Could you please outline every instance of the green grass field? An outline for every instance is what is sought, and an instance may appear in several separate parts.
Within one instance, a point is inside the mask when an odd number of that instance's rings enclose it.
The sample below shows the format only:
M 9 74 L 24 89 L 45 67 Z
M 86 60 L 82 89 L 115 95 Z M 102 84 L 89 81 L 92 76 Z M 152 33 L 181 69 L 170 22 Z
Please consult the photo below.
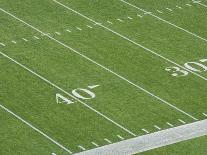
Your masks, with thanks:
M 125 1 L 119 0 L 17 0 L 0 0 L 0 7 L 0 114 L 0 154 L 5 155 L 17 154 L 22 155 L 49 155 L 53 153 L 60 155 L 75 153 L 101 146 L 142 135 L 177 126 L 190 123 L 207 118 L 207 83 L 207 0 L 203 0 L 199 3 L 194 3 L 190 0 L 129 0 Z M 148 151 L 146 155 L 167 154 L 177 155 L 182 148 L 182 155 L 190 149 L 184 146 L 178 146 L 165 153 L 166 149 L 159 149 L 160 153 Z M 197 145 L 197 153 L 202 155 L 207 149 L 201 145 Z M 206 143 L 206 136 L 195 143 Z M 61 98 L 67 98 L 67 102 L 62 102 Z M 140 7 L 148 12 L 139 9 L 133 6 Z M 61 97 L 56 101 L 57 93 Z

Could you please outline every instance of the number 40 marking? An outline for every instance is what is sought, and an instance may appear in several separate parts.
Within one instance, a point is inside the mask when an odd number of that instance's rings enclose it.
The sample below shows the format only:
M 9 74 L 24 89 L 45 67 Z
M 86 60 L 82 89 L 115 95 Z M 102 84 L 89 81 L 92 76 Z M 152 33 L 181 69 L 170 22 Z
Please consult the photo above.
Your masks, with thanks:
M 94 98 L 96 97 L 95 92 L 94 94 L 91 90 L 95 88 L 101 86 L 99 85 L 94 85 L 92 86 L 88 86 L 89 89 L 79 88 L 72 90 L 72 94 L 75 95 L 73 96 L 79 99 L 85 100 L 89 100 Z M 56 103 L 71 104 L 75 102 L 75 101 L 72 100 L 67 98 L 62 95 L 58 93 L 56 95 Z

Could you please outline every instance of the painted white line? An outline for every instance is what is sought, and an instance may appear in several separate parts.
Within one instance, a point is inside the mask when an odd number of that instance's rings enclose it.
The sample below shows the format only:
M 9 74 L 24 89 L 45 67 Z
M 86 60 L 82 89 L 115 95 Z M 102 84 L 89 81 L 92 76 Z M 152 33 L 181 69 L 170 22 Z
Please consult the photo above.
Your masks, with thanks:
M 99 147 L 99 145 L 97 143 L 93 142 L 91 142 L 94 146 Z
M 60 35 L 62 34 L 59 32 L 55 32 L 55 34 Z
M 204 4 L 199 1 L 196 1 L 192 0 L 193 2 L 194 3 L 195 3 L 207 8 L 207 5 Z
M 57 142 L 57 141 L 53 139 L 43 132 L 34 126 L 30 123 L 25 120 L 10 110 L 6 107 L 4 106 L 0 103 L 0 108 L 1 108 L 7 112 L 12 115 L 19 120 L 34 130 L 43 136 L 47 139 L 49 140 L 64 150 L 69 153 L 72 154 L 72 152 L 61 144 Z
M 175 6 L 177 7 L 176 8 L 181 9 L 183 8 L 179 6 Z
M 88 88 L 93 89 L 99 87 L 101 85 L 91 85 L 93 86 L 88 86 Z
M 131 20 L 134 18 L 128 17 L 127 18 Z
M 87 149 L 83 147 L 84 146 L 79 145 L 78 147 L 82 150 L 85 151 Z
M 124 138 L 122 136 L 118 135 L 117 136 L 118 138 L 122 140 L 124 140 Z
M 36 36 L 32 36 L 36 39 L 39 40 L 40 38 Z
M 161 21 L 170 25 L 187 33 L 204 41 L 207 42 L 207 39 L 200 36 L 196 34 L 185 29 L 170 22 L 155 15 L 151 13 L 150 15 L 154 17 L 155 18 L 156 18 Z M 145 10 L 138 7 L 132 4 L 127 2 L 124 0 L 119 0 L 122 2 L 128 5 L 144 12 L 148 12 L 146 11 Z
M 89 25 L 85 25 L 89 28 L 91 29 L 94 28 Z
M 105 138 L 104 140 L 110 144 L 112 143 L 109 139 Z
M 107 23 L 112 24 L 114 24 L 110 21 L 107 21 Z
M 77 27 L 75 28 L 78 29 L 79 31 L 83 30 L 81 28 Z
M 187 4 L 184 5 L 191 7 L 193 5 L 191 5 L 187 3 Z
M 207 117 L 207 114 L 205 113 L 202 114 Z
M 70 33 L 71 33 L 71 30 L 67 29 L 66 31 Z
M 168 122 L 165 123 L 167 124 L 171 127 L 174 127 L 174 125 Z
M 148 130 L 144 129 L 141 130 L 148 134 L 150 133 Z
M 137 14 L 138 17 L 142 18 L 144 16 Z
M 186 124 L 186 122 L 181 119 L 177 119 L 183 124 Z
M 1 46 L 5 47 L 6 45 L 4 43 L 0 43 Z
M 122 20 L 118 18 L 119 19 L 115 19 L 121 22 L 123 22 L 123 20 Z
M 157 12 L 162 14 L 163 12 L 159 10 L 156 10 Z
M 75 97 L 66 91 L 55 84 L 48 80 L 42 76 L 36 73 L 30 69 L 13 59 L 7 55 L 1 52 L 0 53 L 0 54 L 9 59 L 23 68 L 31 73 L 35 75 L 47 83 L 51 85 L 64 93 L 68 95 L 72 98 L 79 102 L 86 107 L 104 118 L 115 125 L 123 130 L 128 133 L 134 136 L 137 136 L 133 132 L 116 122 L 111 119 L 105 115 L 95 109 L 79 99 Z M 90 61 L 98 66 L 115 75 L 121 78 L 121 76 L 107 68 L 103 66 L 95 61 L 80 53 L 74 49 L 63 43 L 54 38 L 47 34 L 43 32 L 31 25 L 22 20 L 21 19 L 6 11 L 1 8 L 0 9 L 0 10 L 14 18 L 19 21 L 23 23 L 29 27 L 46 36 L 50 39 L 59 44 L 69 49 L 75 53 Z M 126 81 L 128 79 L 126 79 L 122 77 L 122 79 Z M 144 90 L 143 87 L 142 89 Z
M 111 29 L 101 24 L 86 16 L 82 14 L 77 11 L 76 11 L 65 5 L 55 0 L 53 0 L 54 2 L 67 9 L 71 11 L 88 20 L 92 22 L 94 22 L 94 24 L 96 24 L 101 27 L 107 30 L 123 39 L 128 40 L 126 41 L 130 42 L 135 45 L 138 46 L 143 49 L 163 59 L 177 66 L 178 66 L 183 69 L 197 76 L 206 81 L 207 81 L 207 78 L 202 76 L 202 75 L 195 73 L 195 72 L 188 69 L 165 57 L 146 47 L 130 39 L 115 31 L 114 31 Z M 155 15 L 151 14 L 152 13 L 149 14 L 154 16 Z M 146 13 L 150 13 L 148 12 L 144 11 Z M 119 0 L 122 1 L 124 0 Z
M 17 44 L 17 42 L 13 40 L 11 42 L 15 44 Z
M 169 8 L 165 8 L 169 11 L 172 12 L 173 10 Z
M 51 155 L 56 155 L 56 153 L 51 153 Z
M 177 127 L 164 130 L 138 137 L 111 144 L 97 148 L 79 153 L 75 154 L 76 155 L 127 155 L 136 154 L 154 149 L 177 143 L 180 142 L 196 138 L 207 135 L 207 120 L 202 120 L 204 121 L 201 121 Z
M 21 39 L 24 40 L 26 42 L 28 42 L 28 40 L 24 38 Z
M 154 126 L 155 128 L 159 130 L 161 130 L 161 128 L 159 126 L 155 125 Z
M 166 101 L 152 93 L 151 92 L 136 84 L 122 76 L 118 74 L 106 67 L 100 64 L 88 57 L 82 54 L 74 49 L 63 43 L 52 37 L 48 35 L 47 36 L 47 37 L 56 42 L 69 49 L 75 53 L 81 56 L 95 64 L 100 67 L 115 75 L 121 79 L 132 85 L 137 88 L 143 91 L 147 94 L 153 97 L 169 106 L 174 109 L 195 120 L 199 120 L 197 118 L 179 108 L 172 104 Z M 185 70 L 205 80 L 207 80 L 207 78 L 204 77 L 180 65 L 169 59 L 164 57 L 157 53 L 147 48 L 142 45 L 137 43 L 122 35 L 114 31 L 109 28 L 102 25 L 103 24 L 98 23 L 93 20 L 66 6 L 61 3 L 60 3 L 55 0 L 52 0 L 55 2 L 59 4 L 72 11 L 89 20 L 111 32 L 132 43 L 138 46 L 155 55 L 171 63 L 176 65 Z M 20 19 L 6 11 L 1 8 L 0 10 L 22 22 L 33 29 L 41 33 L 43 33 L 43 32 L 29 24 Z
M 144 12 L 145 15 L 151 14 L 153 12 Z

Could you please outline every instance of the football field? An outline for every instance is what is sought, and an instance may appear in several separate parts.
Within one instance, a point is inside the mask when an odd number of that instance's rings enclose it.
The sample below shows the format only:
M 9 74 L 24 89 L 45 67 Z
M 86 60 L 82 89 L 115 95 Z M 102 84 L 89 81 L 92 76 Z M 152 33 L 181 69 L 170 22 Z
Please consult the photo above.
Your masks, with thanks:
M 0 0 L 0 142 L 0 155 L 64 155 L 78 153 L 164 130 L 188 124 L 207 119 L 207 0 L 197 1 L 185 0 L 73 0 Z M 200 143 L 197 148 L 198 155 L 203 155 L 207 150 L 202 145 L 206 144 L 206 136 L 200 138 L 196 143 Z M 182 154 L 188 152 L 194 145 L 187 141 L 185 145 L 173 146 L 178 153 L 181 148 Z M 163 149 L 145 153 L 149 155 L 162 155 L 175 154 L 171 148 L 168 152 Z

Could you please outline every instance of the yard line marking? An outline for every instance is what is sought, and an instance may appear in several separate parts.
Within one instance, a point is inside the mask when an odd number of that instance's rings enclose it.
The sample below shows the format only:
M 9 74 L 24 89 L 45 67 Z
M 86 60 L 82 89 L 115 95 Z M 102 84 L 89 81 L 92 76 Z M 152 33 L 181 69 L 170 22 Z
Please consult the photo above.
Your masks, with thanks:
M 128 17 L 127 18 L 131 20 L 134 18 Z
M 65 31 L 70 32 L 72 32 L 68 29 Z
M 72 154 L 72 152 L 61 144 L 59 143 L 55 140 L 50 137 L 39 129 L 34 126 L 30 123 L 25 120 L 18 115 L 13 112 L 6 107 L 1 104 L 0 103 L 0 108 L 1 108 L 7 112 L 12 115 L 19 120 L 25 124 L 30 127 L 37 132 L 52 142 L 67 152 L 71 154 Z
M 56 153 L 51 153 L 52 155 L 56 155 Z
M 83 30 L 81 28 L 77 27 L 75 28 L 78 29 L 79 31 Z
M 167 101 L 166 101 L 159 97 L 142 87 L 134 83 L 122 76 L 113 71 L 106 67 L 102 65 L 97 62 L 86 56 L 69 46 L 54 38 L 47 34 L 46 34 L 40 30 L 24 21 L 10 13 L 6 11 L 1 8 L 0 9 L 0 10 L 14 18 L 19 21 L 23 23 L 29 27 L 37 31 L 42 34 L 45 34 L 48 38 L 61 45 L 65 47 L 66 48 L 70 49 L 70 50 L 84 58 L 100 67 L 109 72 L 115 75 L 121 79 L 132 85 L 137 88 L 141 90 L 150 96 L 151 96 L 160 101 L 164 103 L 174 109 L 180 112 L 193 119 L 194 120 L 199 120 L 190 114 L 184 111 L 172 104 Z M 136 136 L 136 134 L 135 134 L 121 125 L 112 120 L 106 116 L 95 109 L 91 107 L 85 103 L 80 100 L 76 98 L 75 99 L 93 111 L 100 115 L 106 119 L 110 121 L 124 130 L 134 136 Z M 154 52 L 153 51 L 146 48 L 141 45 L 139 46 L 141 46 L 145 49 L 152 52 L 153 53 L 158 54 Z M 167 59 L 167 60 L 172 62 L 172 63 L 177 64 L 173 62 L 171 60 Z M 1 51 L 0 54 L 3 54 Z M 181 68 L 185 68 L 181 66 Z M 61 89 L 60 87 L 57 88 Z M 64 91 L 63 88 L 62 91 Z M 70 93 L 69 97 L 71 95 Z M 72 97 L 74 97 L 73 94 Z M 179 66 L 181 65 L 176 65 Z M 46 80 L 45 77 L 44 79 Z M 47 81 L 49 82 L 48 79 Z M 66 91 L 65 92 L 68 94 Z M 193 71 L 192 73 L 194 73 Z
M 32 36 L 36 39 L 39 40 L 40 38 L 36 36 Z
M 97 143 L 93 142 L 91 142 L 94 146 L 99 147 L 99 145 Z
M 163 13 L 163 12 L 159 10 L 155 10 L 159 13 Z
M 124 21 L 118 18 L 117 20 L 121 22 L 122 22 Z
M 194 3 L 195 3 L 207 8 L 207 5 L 206 5 L 202 3 L 200 2 L 202 1 L 198 1 L 192 0 L 193 2 Z
M 94 27 L 92 27 L 88 25 L 86 25 L 87 27 L 92 29 Z
M 205 113 L 202 114 L 207 117 L 207 114 Z
M 44 81 L 60 90 L 61 91 L 68 95 L 77 101 L 78 101 L 82 104 L 89 109 L 93 111 L 104 118 L 120 128 L 125 131 L 134 136 L 137 136 L 133 132 L 116 122 L 111 119 L 105 115 L 95 109 L 79 99 L 75 97 L 63 89 L 53 83 L 42 76 L 36 73 L 30 69 L 13 59 L 7 55 L 1 52 L 0 53 L 0 54 L 6 57 L 12 61 L 25 69 L 30 72 L 37 76 Z M 124 78 L 111 70 L 103 66 L 95 61 L 84 55 L 80 53 L 74 49 L 67 45 L 59 41 L 47 34 L 43 32 L 29 24 L 17 17 L 6 11 L 1 8 L 0 9 L 0 10 L 4 12 L 14 18 L 23 23 L 29 27 L 37 31 L 42 34 L 46 35 L 48 38 L 61 45 L 69 49 L 75 53 L 94 63 L 95 64 L 100 67 L 117 76 L 121 78 L 126 81 L 128 80 Z M 146 89 L 141 88 L 144 90 Z M 192 115 L 191 117 L 194 118 Z M 190 115 L 188 116 L 190 117 Z
M 112 143 L 109 139 L 105 138 L 104 140 L 110 144 Z
M 24 40 L 26 42 L 28 42 L 28 40 L 24 38 L 21 39 Z
M 107 21 L 107 23 L 112 24 L 114 24 L 110 21 Z
M 5 47 L 6 45 L 4 43 L 0 43 L 0 45 Z
M 167 10 L 172 12 L 173 10 L 169 8 L 166 8 Z
M 59 32 L 55 32 L 55 34 L 60 35 L 62 34 Z
M 161 128 L 159 126 L 155 125 L 154 126 L 155 128 L 159 130 L 161 130 Z
M 144 12 L 145 15 L 151 14 L 153 12 Z
M 122 136 L 118 135 L 116 136 L 122 140 L 124 140 L 124 138 Z
M 171 127 L 173 127 L 175 126 L 168 122 L 165 123 L 167 124 Z
M 85 151 L 87 149 L 83 147 L 84 146 L 79 145 L 78 147 L 82 150 Z
M 163 56 L 148 48 L 130 39 L 115 31 L 114 31 L 111 29 L 101 24 L 86 16 L 78 12 L 63 4 L 55 0 L 53 0 L 54 2 L 71 11 L 88 20 L 107 30 L 120 37 L 121 38 L 126 40 L 137 46 L 138 46 L 143 49 L 163 59 L 177 66 L 178 66 L 183 69 L 201 78 L 206 81 L 207 81 L 207 78 L 202 76 L 202 75 L 195 73 L 195 72 L 188 69 L 184 67 L 169 59 Z
M 11 42 L 15 44 L 18 43 L 16 41 L 12 40 Z
M 181 123 L 186 124 L 186 122 L 181 119 L 178 119 Z
M 179 29 L 189 34 L 202 40 L 206 42 L 207 42 L 207 39 L 200 36 L 196 34 L 185 29 L 170 22 L 164 19 L 157 16 L 152 13 L 148 15 L 154 16 L 153 17 L 158 19 L 159 20 L 172 26 L 177 28 L 178 29 Z M 128 5 L 144 12 L 148 12 L 146 11 L 145 10 L 138 7 L 132 4 L 127 2 L 124 0 L 119 0 L 122 2 Z
M 142 18 L 144 16 L 137 14 L 138 17 Z
M 178 6 L 176 6 L 177 8 L 182 9 L 182 7 Z
M 191 5 L 187 3 L 187 4 L 184 5 L 191 7 L 193 5 Z
M 148 130 L 144 129 L 141 130 L 148 134 L 150 133 Z

